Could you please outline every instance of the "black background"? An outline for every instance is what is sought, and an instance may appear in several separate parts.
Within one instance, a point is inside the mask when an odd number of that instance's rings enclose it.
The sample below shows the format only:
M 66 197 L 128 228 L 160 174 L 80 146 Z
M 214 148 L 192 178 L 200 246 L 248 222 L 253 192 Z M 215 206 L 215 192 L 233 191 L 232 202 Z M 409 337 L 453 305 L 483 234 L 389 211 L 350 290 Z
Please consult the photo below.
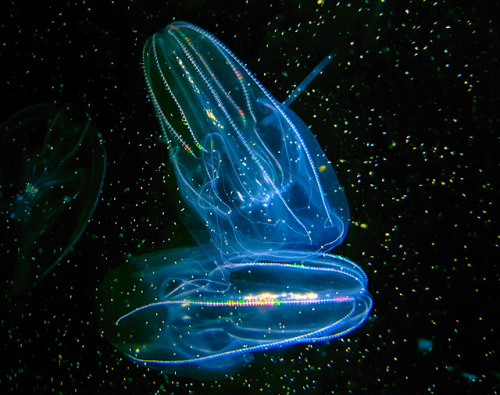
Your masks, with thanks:
M 492 393 L 500 387 L 498 352 L 499 234 L 496 219 L 500 175 L 498 157 L 499 63 L 498 6 L 449 1 L 379 2 L 291 1 L 161 1 L 106 1 L 17 1 L 0 6 L 0 120 L 4 120 L 20 109 L 41 102 L 72 104 L 75 110 L 87 113 L 105 140 L 108 163 L 102 195 L 91 221 L 73 250 L 45 281 L 27 295 L 3 298 L 0 320 L 3 344 L 0 380 L 2 391 L 17 393 L 212 393 L 217 389 L 230 393 L 292 393 L 306 391 L 318 393 L 445 393 Z M 299 345 L 279 354 L 261 354 L 250 367 L 225 380 L 209 382 L 164 375 L 129 362 L 108 343 L 97 322 L 96 288 L 109 269 L 123 263 L 127 254 L 185 245 L 190 239 L 175 209 L 178 196 L 171 193 L 167 147 L 159 141 L 159 125 L 148 100 L 141 68 L 142 47 L 147 38 L 174 19 L 192 22 L 211 32 L 231 48 L 278 100 L 282 100 L 328 53 L 335 52 L 336 58 L 291 107 L 312 129 L 331 160 L 349 199 L 352 223 L 345 243 L 334 251 L 355 261 L 366 271 L 375 306 L 368 321 L 362 328 L 328 344 Z M 419 339 L 431 340 L 433 349 L 418 349 Z

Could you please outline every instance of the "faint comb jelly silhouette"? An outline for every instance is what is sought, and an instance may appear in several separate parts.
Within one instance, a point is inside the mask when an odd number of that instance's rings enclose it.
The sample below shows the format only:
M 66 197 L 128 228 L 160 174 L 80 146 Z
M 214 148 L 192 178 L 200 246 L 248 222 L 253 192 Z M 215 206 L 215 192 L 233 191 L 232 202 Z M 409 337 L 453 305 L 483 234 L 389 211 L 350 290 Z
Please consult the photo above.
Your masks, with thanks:
M 105 171 L 105 153 L 103 144 L 97 131 L 91 127 L 88 118 L 76 121 L 69 107 L 63 108 L 46 104 L 39 104 L 21 110 L 0 126 L 0 149 L 2 153 L 0 160 L 0 209 L 5 219 L 6 233 L 2 240 L 4 278 L 3 289 L 12 294 L 23 293 L 42 281 L 47 274 L 61 261 L 79 238 L 96 205 L 101 188 Z

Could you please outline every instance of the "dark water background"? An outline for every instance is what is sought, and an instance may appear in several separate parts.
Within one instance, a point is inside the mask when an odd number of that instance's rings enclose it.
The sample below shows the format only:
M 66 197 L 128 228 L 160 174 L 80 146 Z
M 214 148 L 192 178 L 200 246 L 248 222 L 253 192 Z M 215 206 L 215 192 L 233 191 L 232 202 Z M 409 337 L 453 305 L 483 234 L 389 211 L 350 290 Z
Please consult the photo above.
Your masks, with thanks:
M 0 121 L 27 106 L 41 102 L 72 104 L 75 110 L 87 112 L 106 142 L 108 165 L 103 191 L 92 219 L 73 251 L 41 285 L 22 297 L 3 297 L 0 320 L 3 343 L 0 388 L 9 393 L 191 393 L 291 393 L 307 391 L 322 393 L 496 393 L 500 387 L 498 318 L 499 282 L 499 241 L 498 210 L 499 184 L 498 115 L 500 107 L 498 49 L 500 45 L 498 23 L 499 7 L 485 2 L 417 1 L 405 5 L 397 1 L 376 2 L 254 1 L 147 1 L 9 2 L 0 7 Z M 334 251 L 358 263 L 367 272 L 375 304 L 370 319 L 362 328 L 331 344 L 299 345 L 282 352 L 259 355 L 251 367 L 225 380 L 206 382 L 169 376 L 136 365 L 125 359 L 108 343 L 97 323 L 96 288 L 109 269 L 123 263 L 125 255 L 185 245 L 189 237 L 176 212 L 176 194 L 171 194 L 167 147 L 159 141 L 159 126 L 148 101 L 140 63 L 142 47 L 148 37 L 175 19 L 196 23 L 225 42 L 279 101 L 332 50 L 337 58 L 291 107 L 310 126 L 331 160 L 349 199 L 352 223 L 345 243 Z M 433 347 L 419 347 L 423 340 Z

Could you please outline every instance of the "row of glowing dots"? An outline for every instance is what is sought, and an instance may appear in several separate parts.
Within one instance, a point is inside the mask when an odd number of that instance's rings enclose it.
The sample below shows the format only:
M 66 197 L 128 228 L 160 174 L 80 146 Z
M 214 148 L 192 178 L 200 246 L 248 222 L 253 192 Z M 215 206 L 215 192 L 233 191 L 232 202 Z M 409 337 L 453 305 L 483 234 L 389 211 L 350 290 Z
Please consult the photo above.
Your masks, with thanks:
M 300 304 L 303 305 L 325 303 L 335 303 L 350 302 L 354 300 L 352 297 L 346 296 L 337 296 L 330 299 L 320 299 L 316 293 L 311 292 L 307 293 L 292 293 L 279 295 L 275 295 L 268 293 L 263 293 L 255 296 L 249 295 L 237 300 L 215 301 L 186 301 L 180 302 L 184 305 L 200 305 L 212 307 L 244 307 L 267 306 L 274 306 Z

